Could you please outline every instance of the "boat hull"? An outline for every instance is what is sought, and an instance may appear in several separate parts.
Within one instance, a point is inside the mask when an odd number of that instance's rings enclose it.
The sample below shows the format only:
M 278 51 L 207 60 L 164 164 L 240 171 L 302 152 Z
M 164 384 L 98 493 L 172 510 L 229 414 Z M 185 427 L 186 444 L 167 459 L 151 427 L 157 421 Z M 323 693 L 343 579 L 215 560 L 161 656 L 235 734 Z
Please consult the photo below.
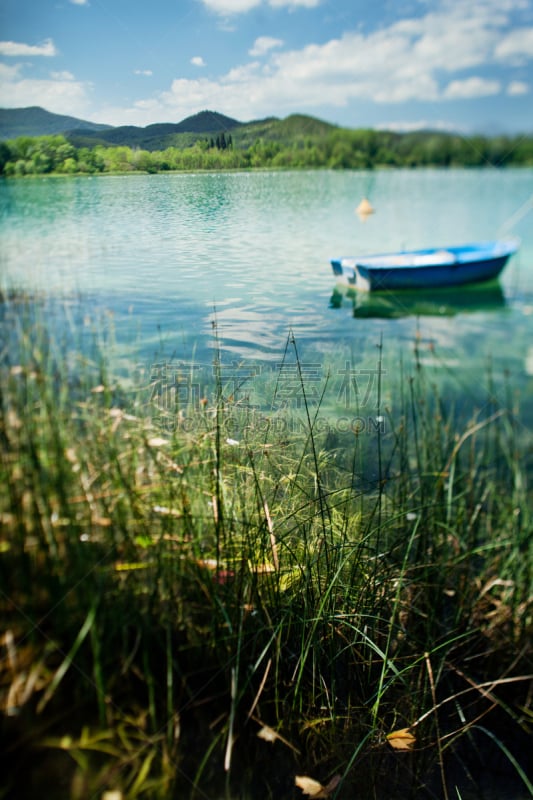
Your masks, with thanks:
M 496 241 L 445 248 L 396 253 L 363 257 L 351 257 L 331 260 L 334 275 L 339 278 L 343 278 L 346 284 L 363 291 L 395 290 L 429 288 L 447 288 L 495 280 L 499 276 L 511 255 L 517 250 L 518 243 L 514 241 Z

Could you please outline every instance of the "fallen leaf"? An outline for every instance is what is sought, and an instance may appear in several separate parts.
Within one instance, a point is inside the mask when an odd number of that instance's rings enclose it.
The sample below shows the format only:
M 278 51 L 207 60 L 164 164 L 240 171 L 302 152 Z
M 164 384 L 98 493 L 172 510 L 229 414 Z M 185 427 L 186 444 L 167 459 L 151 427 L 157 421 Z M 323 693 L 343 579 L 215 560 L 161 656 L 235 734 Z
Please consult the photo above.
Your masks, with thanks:
M 197 559 L 198 566 L 211 570 L 215 571 L 218 567 L 218 561 L 215 559 Z
M 97 526 L 104 527 L 108 527 L 112 525 L 112 520 L 107 517 L 96 516 L 91 517 L 91 523 Z
M 280 738 L 279 734 L 273 729 L 265 725 L 256 733 L 259 738 L 272 743 L 276 741 L 276 740 Z
M 273 744 L 275 741 L 279 741 L 292 750 L 298 755 L 300 751 L 294 745 L 273 729 L 269 726 L 263 724 L 261 728 L 257 733 L 258 738 Z M 258 723 L 259 721 L 255 717 L 254 718 Z
M 147 442 L 148 446 L 151 447 L 158 448 L 156 447 L 161 447 L 168 444 L 168 440 L 161 437 L 151 437 Z
M 412 749 L 416 741 L 415 736 L 410 732 L 410 728 L 404 728 L 392 732 L 387 735 L 386 738 L 388 742 L 394 749 L 402 751 L 408 751 Z
M 340 775 L 335 775 L 325 786 L 313 779 L 306 776 L 296 776 L 295 781 L 295 785 L 302 790 L 303 793 L 316 800 L 328 798 L 338 785 L 341 779 Z
M 296 787 L 300 788 L 305 795 L 314 798 L 320 798 L 324 796 L 323 793 L 325 788 L 322 784 L 315 780 L 306 776 L 295 776 L 295 783 Z

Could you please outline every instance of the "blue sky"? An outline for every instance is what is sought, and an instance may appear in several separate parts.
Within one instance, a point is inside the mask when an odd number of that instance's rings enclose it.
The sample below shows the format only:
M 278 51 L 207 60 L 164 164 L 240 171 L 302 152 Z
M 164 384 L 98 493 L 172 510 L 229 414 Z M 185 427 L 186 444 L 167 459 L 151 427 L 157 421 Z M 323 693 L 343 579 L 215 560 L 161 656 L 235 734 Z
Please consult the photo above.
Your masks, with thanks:
M 533 133 L 533 0 L 149 0 L 0 0 L 0 107 L 8 108 L 41 105 L 48 110 L 115 125 L 175 122 L 204 109 L 215 110 L 243 121 L 300 112 L 351 128 L 370 127 L 406 130 L 429 126 L 466 132 Z

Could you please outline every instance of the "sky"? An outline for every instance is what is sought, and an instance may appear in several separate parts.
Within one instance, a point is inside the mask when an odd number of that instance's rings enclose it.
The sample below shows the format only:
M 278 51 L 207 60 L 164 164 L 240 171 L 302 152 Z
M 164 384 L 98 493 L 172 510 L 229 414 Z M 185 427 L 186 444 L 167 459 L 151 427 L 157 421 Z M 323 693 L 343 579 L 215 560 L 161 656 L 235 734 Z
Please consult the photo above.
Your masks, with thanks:
M 0 0 L 0 108 L 16 108 L 39 105 L 50 111 L 114 125 L 177 122 L 202 110 L 215 110 L 243 122 L 274 116 L 283 118 L 293 113 L 307 114 L 348 128 L 386 128 L 402 131 L 428 127 L 465 133 L 533 133 L 533 0 L 149 0 Z

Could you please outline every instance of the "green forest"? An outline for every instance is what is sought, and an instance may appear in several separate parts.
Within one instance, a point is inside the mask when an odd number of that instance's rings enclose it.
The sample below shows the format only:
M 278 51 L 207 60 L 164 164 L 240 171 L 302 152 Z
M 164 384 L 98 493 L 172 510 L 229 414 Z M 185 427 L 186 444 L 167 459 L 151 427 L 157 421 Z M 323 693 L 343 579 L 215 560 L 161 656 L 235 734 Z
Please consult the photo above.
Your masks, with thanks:
M 176 145 L 157 150 L 125 145 L 112 146 L 100 143 L 81 144 L 61 134 L 35 137 L 24 136 L 0 143 L 0 174 L 9 177 L 50 174 L 84 174 L 138 172 L 151 173 L 170 171 L 268 168 L 273 169 L 321 168 L 336 169 L 367 169 L 383 167 L 478 167 L 533 166 L 533 136 L 466 137 L 455 134 L 428 132 L 398 133 L 366 129 L 352 130 L 335 128 L 315 135 L 295 130 L 276 136 L 267 125 L 261 135 L 252 140 L 250 134 L 238 131 L 214 133 L 192 140 L 186 136 Z

